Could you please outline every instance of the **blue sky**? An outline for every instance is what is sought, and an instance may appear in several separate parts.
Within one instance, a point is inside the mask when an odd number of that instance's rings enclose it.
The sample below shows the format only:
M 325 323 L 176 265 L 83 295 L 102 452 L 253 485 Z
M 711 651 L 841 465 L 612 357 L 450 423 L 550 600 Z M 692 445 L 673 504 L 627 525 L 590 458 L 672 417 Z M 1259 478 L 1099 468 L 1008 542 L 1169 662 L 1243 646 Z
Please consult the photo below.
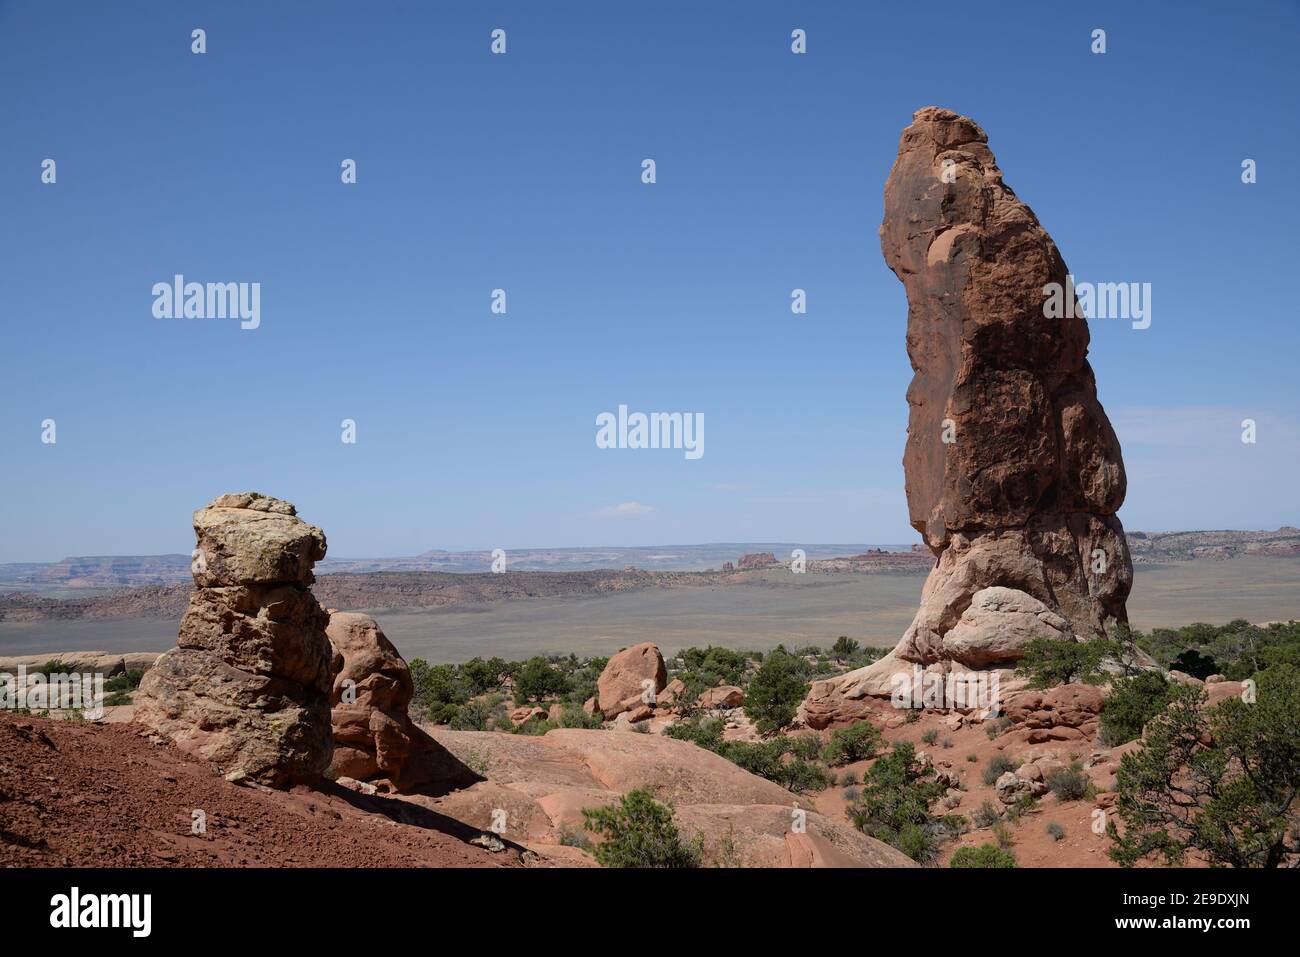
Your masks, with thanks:
M 1293 502 L 1300 459 L 1296 307 L 1297 5 L 1267 1 L 1249 5 L 1101 3 L 1079 13 L 1056 4 L 696 3 L 0 3 L 0 303 L 4 330 L 0 359 L 0 561 L 189 550 L 189 512 L 223 491 L 254 489 L 287 498 L 328 533 L 334 557 L 412 554 L 430 548 L 747 541 L 909 543 L 901 463 L 907 417 L 906 297 L 878 251 L 882 188 L 911 112 L 932 103 L 972 115 L 986 130 L 1009 184 L 1036 211 L 1079 280 L 1151 282 L 1153 325 L 1144 331 L 1117 320 L 1093 322 L 1092 358 L 1102 400 L 1120 434 L 1131 483 L 1121 518 L 1129 529 L 1268 527 L 1300 522 Z M 153 318 L 151 286 L 178 273 L 192 280 L 261 282 L 261 327 Z M 594 417 L 623 403 L 635 410 L 704 412 L 707 454 L 597 449 Z M 808 315 L 790 314 L 790 290 L 807 289 Z M 489 32 L 507 29 L 507 55 L 490 55 Z M 489 312 L 491 289 L 507 290 L 507 315 Z M 794 27 L 808 31 L 808 54 L 789 52 Z M 342 159 L 358 161 L 358 183 L 340 184 Z M 1257 160 L 1258 183 L 1240 183 L 1242 159 Z M 194 27 L 207 30 L 207 54 L 189 52 Z M 57 184 L 40 183 L 42 159 L 57 160 Z M 1245 417 L 1258 421 L 1257 444 L 1239 441 Z M 1107 30 L 1107 54 L 1089 52 L 1095 27 Z M 657 184 L 639 181 L 645 157 L 657 161 Z M 342 419 L 357 421 L 357 443 L 340 442 Z M 41 444 L 43 419 L 57 421 L 57 444 Z

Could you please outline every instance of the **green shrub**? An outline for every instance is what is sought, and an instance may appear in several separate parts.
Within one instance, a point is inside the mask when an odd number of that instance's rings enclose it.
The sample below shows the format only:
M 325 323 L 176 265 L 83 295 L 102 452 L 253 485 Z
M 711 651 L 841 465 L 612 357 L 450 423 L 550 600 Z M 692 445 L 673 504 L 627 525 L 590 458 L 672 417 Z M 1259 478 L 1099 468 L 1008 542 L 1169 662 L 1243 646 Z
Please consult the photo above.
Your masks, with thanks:
M 1100 742 L 1109 747 L 1118 746 L 1138 738 L 1147 722 L 1157 715 L 1169 701 L 1171 685 L 1161 674 L 1149 670 L 1130 677 L 1117 679 L 1113 684 L 1100 718 Z
M 807 761 L 816 761 L 821 758 L 823 749 L 822 743 L 818 735 L 806 733 L 789 736 L 790 750 L 797 758 Z
M 1076 680 L 1090 684 L 1100 683 L 1106 678 L 1101 666 L 1106 654 L 1115 649 L 1105 640 L 1076 641 L 1042 638 L 1028 640 L 1022 647 L 1023 654 L 1015 673 L 1028 679 L 1029 687 L 1037 689 L 1050 688 Z
M 993 844 L 986 843 L 977 848 L 969 847 L 960 848 L 954 853 L 949 866 L 953 868 L 1013 868 L 1017 866 L 1014 855 Z
M 985 727 L 985 731 L 987 738 L 991 741 L 995 739 L 1004 732 L 1009 729 L 1012 723 L 1008 717 L 1003 716 L 986 722 Z
M 771 734 L 788 725 L 793 719 L 799 705 L 809 690 L 809 685 L 804 679 L 807 663 L 778 647 L 769 653 L 747 688 L 744 710 L 761 734 Z
M 983 783 L 990 786 L 994 785 L 999 777 L 1004 773 L 1015 770 L 1018 765 L 1002 753 L 991 757 L 982 774 Z
M 930 729 L 921 734 L 921 741 L 928 745 L 932 745 L 937 741 L 939 733 L 938 729 Z
M 1112 859 L 1128 867 L 1158 855 L 1168 864 L 1180 865 L 1191 848 L 1212 865 L 1239 867 L 1282 867 L 1296 854 L 1297 798 L 1300 793 L 1300 668 L 1277 663 L 1257 672 L 1256 701 L 1249 703 L 1236 696 L 1207 709 L 1205 688 L 1198 686 L 1176 686 L 1166 707 L 1149 724 L 1140 747 L 1123 756 L 1117 778 L 1116 816 L 1125 823 L 1122 837 L 1113 819 L 1108 822 Z
M 849 726 L 835 729 L 831 732 L 830 739 L 823 752 L 823 757 L 830 766 L 839 766 L 869 759 L 875 756 L 884 743 L 880 730 L 869 721 L 861 721 Z
M 991 830 L 1000 848 L 1006 849 L 1014 845 L 1015 842 L 1014 835 L 1009 825 L 1006 821 L 1000 821 L 992 825 Z
M 1089 791 L 1090 779 L 1083 772 L 1081 766 L 1076 763 L 1067 768 L 1059 769 L 1048 775 L 1045 782 L 1058 801 L 1064 802 L 1082 799 Z
M 701 839 L 690 842 L 683 841 L 674 822 L 672 807 L 656 801 L 648 790 L 636 789 L 624 795 L 618 805 L 583 810 L 585 825 L 593 833 L 603 835 L 604 841 L 594 846 L 593 853 L 600 866 L 614 868 L 694 868 L 700 866 L 702 847 Z
M 851 639 L 846 636 L 840 636 L 836 640 L 831 649 L 831 654 L 838 659 L 847 659 L 852 657 L 858 653 L 860 646 L 858 641 Z
M 1000 819 L 999 813 L 995 806 L 989 801 L 985 800 L 981 804 L 971 815 L 971 820 L 975 827 L 980 828 L 990 827 Z
M 664 729 L 664 736 L 680 740 L 691 741 L 697 745 L 708 750 L 717 752 L 722 745 L 724 725 L 722 718 L 706 717 L 701 719 L 690 719 L 677 722 Z
M 536 656 L 525 662 L 515 677 L 515 698 L 519 703 L 567 694 L 570 687 L 569 681 L 565 674 L 544 657 Z
M 1054 841 L 1059 842 L 1065 837 L 1065 830 L 1059 823 L 1051 822 L 1046 827 L 1046 832 Z
M 104 690 L 109 693 L 130 691 L 137 689 L 145 673 L 140 670 L 131 670 L 104 680 Z
M 929 812 L 929 804 L 943 795 L 945 788 L 917 763 L 914 748 L 910 743 L 902 743 L 874 763 L 865 776 L 863 788 L 857 800 L 847 812 L 854 825 L 868 835 L 891 845 L 916 860 L 924 862 L 934 858 L 939 838 L 949 829 Z
M 492 716 L 492 707 L 485 701 L 481 699 L 474 699 L 457 708 L 455 715 L 449 719 L 450 727 L 456 730 L 465 730 L 482 731 L 487 730 L 489 721 Z

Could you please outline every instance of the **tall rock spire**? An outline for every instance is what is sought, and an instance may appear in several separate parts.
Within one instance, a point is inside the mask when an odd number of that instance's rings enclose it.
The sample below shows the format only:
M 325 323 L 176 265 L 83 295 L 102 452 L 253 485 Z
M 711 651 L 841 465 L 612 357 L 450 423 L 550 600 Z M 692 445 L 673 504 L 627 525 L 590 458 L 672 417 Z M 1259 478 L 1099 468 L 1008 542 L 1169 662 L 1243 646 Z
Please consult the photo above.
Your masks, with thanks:
M 804 711 L 839 708 L 831 699 L 889 693 L 891 676 L 916 664 L 941 672 L 1011 666 L 1030 637 L 1091 640 L 1124 623 L 1133 570 L 1118 512 L 1127 485 L 1118 440 L 1096 396 L 1095 378 L 1087 359 L 1089 331 L 1081 310 L 1049 307 L 1074 296 L 1064 259 L 1031 210 L 1005 185 L 984 131 L 970 119 L 938 107 L 925 107 L 902 133 L 898 154 L 885 187 L 881 245 L 885 260 L 904 285 L 909 305 L 906 344 L 914 375 L 907 393 L 910 415 L 903 462 L 910 519 L 938 560 L 924 586 L 921 608 L 893 653 L 873 665 L 816 687 Z

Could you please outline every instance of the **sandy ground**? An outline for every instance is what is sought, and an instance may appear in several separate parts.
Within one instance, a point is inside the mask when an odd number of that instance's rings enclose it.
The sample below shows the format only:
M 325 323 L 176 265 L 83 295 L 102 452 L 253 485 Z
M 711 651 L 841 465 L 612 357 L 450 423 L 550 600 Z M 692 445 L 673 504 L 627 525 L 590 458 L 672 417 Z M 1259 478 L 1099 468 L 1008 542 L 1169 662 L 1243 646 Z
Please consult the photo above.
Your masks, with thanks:
M 495 854 L 466 842 L 481 833 L 438 813 L 380 796 L 368 797 L 334 785 L 320 791 L 301 787 L 285 794 L 229 784 L 207 764 L 182 754 L 170 744 L 154 744 L 132 724 L 75 722 L 0 712 L 0 866 L 253 866 L 444 867 L 521 866 L 525 856 L 513 845 Z M 194 834 L 195 811 L 204 814 L 205 831 Z

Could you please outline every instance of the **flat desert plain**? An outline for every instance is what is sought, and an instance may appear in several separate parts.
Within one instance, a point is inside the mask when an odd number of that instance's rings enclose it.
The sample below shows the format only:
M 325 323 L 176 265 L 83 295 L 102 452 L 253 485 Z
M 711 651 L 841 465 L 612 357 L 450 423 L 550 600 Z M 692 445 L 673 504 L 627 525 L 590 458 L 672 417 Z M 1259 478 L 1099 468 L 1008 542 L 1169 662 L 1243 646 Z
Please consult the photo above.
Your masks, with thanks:
M 839 634 L 871 644 L 891 647 L 906 628 L 918 604 L 924 575 L 839 573 L 797 575 L 775 569 L 741 583 L 703 587 L 651 588 L 586 597 L 514 599 L 433 609 L 363 609 L 376 615 L 390 638 L 407 658 L 421 657 L 433 662 L 459 662 L 478 655 L 518 659 L 544 653 L 607 654 L 637 642 L 653 641 L 667 652 L 693 645 L 713 644 L 750 649 L 832 643 Z M 1137 628 L 1174 627 L 1198 621 L 1220 624 L 1238 618 L 1259 622 L 1300 618 L 1300 558 L 1250 557 L 1137 566 L 1128 612 Z M 100 649 L 111 652 L 162 650 L 173 645 L 178 622 L 160 619 L 0 622 L 0 655 L 37 654 L 46 651 Z

